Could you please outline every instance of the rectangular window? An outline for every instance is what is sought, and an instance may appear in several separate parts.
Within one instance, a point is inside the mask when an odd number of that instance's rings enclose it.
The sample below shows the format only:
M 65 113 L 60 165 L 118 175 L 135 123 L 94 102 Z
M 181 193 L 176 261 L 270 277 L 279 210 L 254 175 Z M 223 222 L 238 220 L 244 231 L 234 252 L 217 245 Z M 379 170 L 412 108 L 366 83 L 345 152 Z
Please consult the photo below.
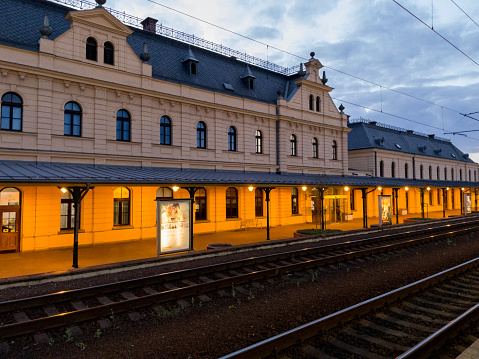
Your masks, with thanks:
M 74 229 L 75 207 L 74 209 L 73 203 L 73 199 L 62 199 L 61 202 L 61 209 L 60 228 L 61 230 Z

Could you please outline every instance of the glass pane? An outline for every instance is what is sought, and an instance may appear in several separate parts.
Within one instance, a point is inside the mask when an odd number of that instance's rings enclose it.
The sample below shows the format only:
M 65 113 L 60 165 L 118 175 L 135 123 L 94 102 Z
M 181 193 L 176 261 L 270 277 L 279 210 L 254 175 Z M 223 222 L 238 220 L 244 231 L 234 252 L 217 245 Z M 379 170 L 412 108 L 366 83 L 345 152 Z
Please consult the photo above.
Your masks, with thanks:
M 20 192 L 17 190 L 13 188 L 6 188 L 1 191 L 0 192 L 0 206 L 9 205 L 19 205 L 20 203 Z
M 12 117 L 16 119 L 20 119 L 21 117 L 22 109 L 18 107 L 13 107 L 12 110 L 13 110 L 13 114 Z
M 68 211 L 69 203 L 61 203 L 61 216 L 64 216 L 68 215 Z
M 114 225 L 118 225 L 120 222 L 120 217 L 119 219 L 120 211 L 119 213 L 120 207 L 120 202 L 114 202 Z
M 13 119 L 12 122 L 12 130 L 19 130 L 17 131 L 21 130 L 21 120 L 19 119 Z
M 69 124 L 65 123 L 64 126 L 64 134 L 67 135 L 71 135 L 71 126 Z
M 7 233 L 16 232 L 16 212 L 3 212 L 2 219 L 2 233 Z
M 67 223 L 69 222 L 67 221 L 68 217 L 67 216 L 63 216 L 62 214 L 61 218 L 60 227 L 62 229 L 68 228 Z
M 129 224 L 129 202 L 122 202 L 122 224 L 125 225 Z

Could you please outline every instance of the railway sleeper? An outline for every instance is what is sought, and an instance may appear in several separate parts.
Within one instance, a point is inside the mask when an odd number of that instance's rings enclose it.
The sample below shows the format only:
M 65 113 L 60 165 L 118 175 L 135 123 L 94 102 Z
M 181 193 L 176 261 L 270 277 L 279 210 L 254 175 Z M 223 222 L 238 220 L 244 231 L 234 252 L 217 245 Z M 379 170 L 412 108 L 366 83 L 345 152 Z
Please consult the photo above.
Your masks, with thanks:
M 400 319 L 396 318 L 392 316 L 381 313 L 376 313 L 376 317 L 383 320 L 397 325 L 409 330 L 409 328 L 414 329 L 427 333 L 433 333 L 434 329 L 433 328 L 418 324 Z
M 412 303 L 413 302 L 404 301 L 402 304 L 403 306 L 411 309 L 417 311 L 424 313 L 427 313 L 434 316 L 438 316 L 450 318 L 455 318 L 456 316 L 455 314 L 442 311 L 426 307 Z

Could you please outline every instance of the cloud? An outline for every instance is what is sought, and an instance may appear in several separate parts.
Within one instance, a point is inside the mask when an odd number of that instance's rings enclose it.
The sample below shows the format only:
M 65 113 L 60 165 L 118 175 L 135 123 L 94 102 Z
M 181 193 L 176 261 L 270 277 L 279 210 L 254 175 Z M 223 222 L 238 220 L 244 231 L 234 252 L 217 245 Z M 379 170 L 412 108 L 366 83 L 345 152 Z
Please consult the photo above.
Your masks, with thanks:
M 278 30 L 272 27 L 264 26 L 255 26 L 251 28 L 250 28 L 246 31 L 246 35 L 255 39 L 263 40 L 264 39 L 278 39 L 282 37 L 281 32 Z

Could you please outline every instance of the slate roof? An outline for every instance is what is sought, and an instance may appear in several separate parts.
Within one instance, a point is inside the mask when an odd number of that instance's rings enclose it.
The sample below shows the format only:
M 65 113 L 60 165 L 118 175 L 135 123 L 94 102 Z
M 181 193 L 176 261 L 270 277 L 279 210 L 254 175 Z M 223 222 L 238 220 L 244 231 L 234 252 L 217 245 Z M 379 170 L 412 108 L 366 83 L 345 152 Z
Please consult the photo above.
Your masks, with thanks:
M 479 183 L 460 181 L 448 181 L 420 180 L 363 176 L 317 175 L 307 174 L 256 172 L 225 170 L 218 171 L 203 169 L 189 169 L 108 165 L 100 165 L 68 163 L 33 162 L 25 161 L 0 161 L 0 185 L 11 184 L 32 184 L 73 185 L 77 184 L 106 185 L 118 184 L 131 185 L 149 185 L 174 184 L 186 186 L 217 185 L 234 185 L 245 186 L 249 185 L 278 187 L 283 186 L 336 186 L 367 187 L 381 186 L 386 187 L 400 187 L 404 186 L 419 187 L 479 187 Z
M 297 86 L 292 86 L 292 81 L 301 75 L 286 76 L 262 68 L 249 65 L 255 79 L 254 89 L 250 91 L 247 81 L 241 78 L 245 71 L 246 66 L 244 62 L 197 47 L 190 46 L 195 58 L 198 62 L 197 67 L 197 75 L 190 75 L 189 70 L 183 62 L 189 55 L 189 45 L 185 43 L 139 29 L 131 27 L 134 33 L 127 37 L 127 41 L 133 50 L 139 57 L 143 50 L 143 43 L 147 42 L 151 58 L 148 63 L 152 65 L 153 78 L 186 85 L 267 103 L 276 104 L 278 89 L 286 99 Z M 34 51 L 38 51 L 39 30 L 43 23 L 44 14 L 47 13 L 53 33 L 49 38 L 53 40 L 71 27 L 64 17 L 69 11 L 78 11 L 68 7 L 43 0 L 1 0 L 0 5 L 0 44 Z M 236 91 L 226 90 L 222 83 L 230 83 Z
M 379 149 L 415 155 L 427 156 L 437 158 L 463 162 L 476 163 L 449 141 L 431 137 L 390 128 L 383 125 L 372 122 L 368 122 L 359 122 L 348 123 L 348 127 L 352 129 L 348 134 L 348 151 L 367 149 Z

